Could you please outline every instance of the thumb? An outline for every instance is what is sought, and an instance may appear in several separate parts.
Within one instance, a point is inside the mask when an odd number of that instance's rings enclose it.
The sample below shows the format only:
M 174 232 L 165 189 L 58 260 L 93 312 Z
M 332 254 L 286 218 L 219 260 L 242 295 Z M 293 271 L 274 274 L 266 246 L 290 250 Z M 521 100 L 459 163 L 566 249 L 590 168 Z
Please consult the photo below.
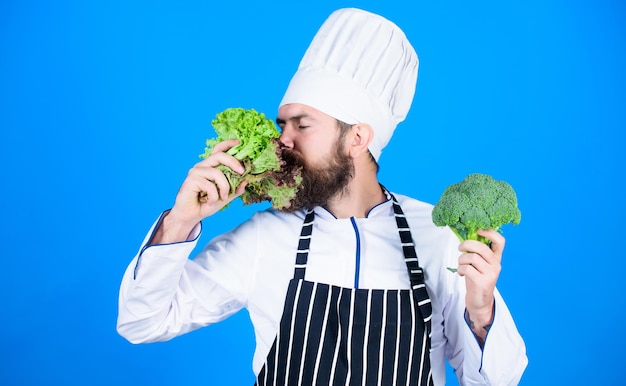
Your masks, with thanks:
M 245 191 L 246 185 L 247 187 L 248 182 L 244 180 L 240 184 L 236 189 L 234 193 L 229 197 L 228 201 L 229 203 L 238 197 L 242 195 Z

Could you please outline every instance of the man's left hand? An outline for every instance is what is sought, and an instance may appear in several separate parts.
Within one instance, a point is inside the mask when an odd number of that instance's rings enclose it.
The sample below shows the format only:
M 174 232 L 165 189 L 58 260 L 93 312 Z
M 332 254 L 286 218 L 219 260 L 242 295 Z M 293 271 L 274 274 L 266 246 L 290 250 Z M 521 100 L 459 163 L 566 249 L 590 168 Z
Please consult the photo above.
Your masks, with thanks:
M 493 319 L 494 301 L 494 291 L 501 269 L 501 261 L 505 243 L 504 237 L 495 230 L 479 230 L 478 234 L 490 240 L 492 246 L 488 246 L 481 242 L 473 240 L 465 240 L 460 244 L 459 249 L 463 254 L 459 257 L 458 274 L 465 277 L 466 287 L 466 295 L 465 302 L 472 329 L 477 337 L 483 342 Z

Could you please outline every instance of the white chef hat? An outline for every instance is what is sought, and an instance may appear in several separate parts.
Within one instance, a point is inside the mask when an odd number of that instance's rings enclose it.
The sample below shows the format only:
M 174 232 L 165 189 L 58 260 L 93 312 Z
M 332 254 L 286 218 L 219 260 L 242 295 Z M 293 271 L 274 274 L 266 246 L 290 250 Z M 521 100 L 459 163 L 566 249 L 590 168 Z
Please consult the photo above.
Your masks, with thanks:
M 373 127 L 374 137 L 368 148 L 377 161 L 383 149 L 389 141 L 397 124 L 405 119 L 413 99 L 416 85 L 418 68 L 418 56 L 401 29 L 390 21 L 378 15 L 358 9 L 348 8 L 334 11 L 320 28 L 307 50 L 279 106 L 294 103 L 305 104 L 348 124 L 367 123 Z

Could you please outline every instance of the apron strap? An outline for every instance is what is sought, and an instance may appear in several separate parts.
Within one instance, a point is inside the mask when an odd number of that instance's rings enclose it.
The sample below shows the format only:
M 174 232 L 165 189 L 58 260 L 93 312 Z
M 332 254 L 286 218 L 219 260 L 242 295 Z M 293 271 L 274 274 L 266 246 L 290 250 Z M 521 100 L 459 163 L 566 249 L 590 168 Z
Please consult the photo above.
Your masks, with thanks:
M 294 270 L 294 279 L 304 279 L 310 244 L 313 227 L 314 214 L 314 210 L 308 210 L 306 214 L 301 231 L 296 258 L 296 262 Z
M 417 255 L 409 226 L 406 218 L 398 202 L 393 194 L 389 193 L 392 199 L 394 212 L 403 251 L 412 289 L 425 322 L 429 322 L 432 316 L 432 309 L 431 302 L 426 289 L 425 280 L 423 269 L 419 265 Z

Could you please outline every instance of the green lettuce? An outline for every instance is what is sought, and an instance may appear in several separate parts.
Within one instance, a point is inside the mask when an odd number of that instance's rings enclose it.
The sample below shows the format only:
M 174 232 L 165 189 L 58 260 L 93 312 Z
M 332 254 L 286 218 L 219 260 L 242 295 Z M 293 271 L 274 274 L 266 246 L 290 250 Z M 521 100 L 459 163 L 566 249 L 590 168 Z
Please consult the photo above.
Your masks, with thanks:
M 240 197 L 245 205 L 264 201 L 268 201 L 277 209 L 288 208 L 302 180 L 300 167 L 289 167 L 282 159 L 282 148 L 278 139 L 280 134 L 273 121 L 253 109 L 229 108 L 217 114 L 211 124 L 218 136 L 206 141 L 205 152 L 199 156 L 204 159 L 211 154 L 215 145 L 220 142 L 231 139 L 237 139 L 241 142 L 226 152 L 242 162 L 246 171 L 240 175 L 224 165 L 217 166 L 225 175 L 229 182 L 231 194 L 245 180 L 247 184 L 244 192 Z

